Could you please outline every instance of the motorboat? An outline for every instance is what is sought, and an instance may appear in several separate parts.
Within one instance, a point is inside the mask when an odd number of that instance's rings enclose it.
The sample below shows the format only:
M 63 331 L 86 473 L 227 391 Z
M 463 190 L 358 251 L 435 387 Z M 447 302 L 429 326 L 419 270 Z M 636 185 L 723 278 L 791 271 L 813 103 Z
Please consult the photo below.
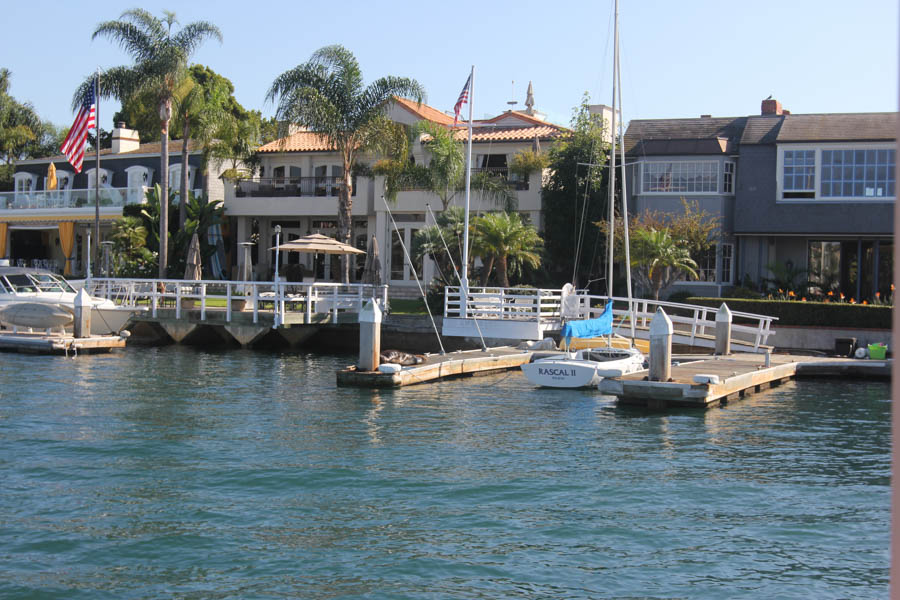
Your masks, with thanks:
M 545 387 L 568 388 L 596 387 L 604 377 L 618 377 L 645 369 L 645 359 L 643 354 L 635 348 L 602 347 L 585 349 L 565 353 L 561 355 L 536 359 L 532 362 L 522 365 L 521 369 L 531 383 Z
M 70 327 L 74 319 L 74 309 L 77 290 L 63 277 L 46 270 L 31 268 L 0 265 L 0 326 L 39 329 L 54 329 Z M 91 334 L 96 335 L 107 335 L 120 333 L 133 315 L 142 310 L 131 307 L 122 307 L 107 299 L 91 297 Z

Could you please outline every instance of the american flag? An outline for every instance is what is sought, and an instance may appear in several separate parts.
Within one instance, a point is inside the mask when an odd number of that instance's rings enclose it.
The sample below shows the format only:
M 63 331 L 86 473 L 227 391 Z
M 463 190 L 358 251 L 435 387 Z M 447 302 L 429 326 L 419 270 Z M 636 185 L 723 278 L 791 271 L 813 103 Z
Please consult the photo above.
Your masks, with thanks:
M 470 74 L 462 90 L 454 107 L 454 126 L 456 126 L 461 110 L 463 104 L 466 104 L 468 101 L 469 90 L 471 82 L 472 75 Z
M 96 126 L 96 107 L 95 83 L 91 87 L 76 117 L 74 122 L 59 150 L 66 156 L 77 174 L 81 172 L 84 155 L 87 144 L 88 131 Z

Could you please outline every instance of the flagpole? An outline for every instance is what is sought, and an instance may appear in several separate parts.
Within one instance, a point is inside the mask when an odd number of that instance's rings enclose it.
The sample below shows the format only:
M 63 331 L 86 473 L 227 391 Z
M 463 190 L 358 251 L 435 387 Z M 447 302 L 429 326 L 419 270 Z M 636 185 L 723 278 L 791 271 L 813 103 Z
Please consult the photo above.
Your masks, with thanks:
M 95 100 L 96 106 L 95 110 L 96 154 L 95 181 L 95 220 L 94 227 L 95 233 L 93 246 L 90 250 L 94 257 L 94 268 L 97 269 L 99 265 L 99 255 L 98 251 L 100 239 L 100 201 L 99 197 L 100 183 L 100 98 L 99 94 L 100 80 L 100 70 L 98 66 L 95 82 Z
M 468 142 L 466 164 L 465 187 L 465 208 L 463 242 L 461 283 L 462 288 L 461 318 L 467 318 L 467 310 L 469 283 L 468 278 L 469 225 L 471 169 L 473 126 L 474 76 L 474 64 L 471 68 L 468 101 L 469 108 L 468 131 Z

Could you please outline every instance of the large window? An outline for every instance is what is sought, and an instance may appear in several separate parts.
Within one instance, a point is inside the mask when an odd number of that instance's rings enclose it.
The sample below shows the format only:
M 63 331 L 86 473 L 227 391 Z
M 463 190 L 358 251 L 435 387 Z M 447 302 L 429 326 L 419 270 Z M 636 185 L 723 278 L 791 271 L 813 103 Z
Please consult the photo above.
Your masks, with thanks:
M 784 155 L 784 175 L 783 186 L 785 198 L 809 198 L 814 197 L 815 183 L 815 150 L 785 150 Z
M 716 246 L 713 245 L 708 248 L 703 250 L 693 252 L 691 257 L 698 265 L 696 271 L 698 276 L 696 281 L 713 283 L 716 282 Z
M 822 150 L 821 196 L 826 197 L 877 197 L 894 196 L 895 192 L 895 151 L 891 149 L 876 149 L 856 150 L 838 149 L 836 150 Z
M 836 291 L 840 289 L 841 271 L 841 241 L 820 241 L 808 241 L 808 278 L 812 286 L 812 292 L 825 294 L 829 291 Z
M 723 194 L 734 194 L 735 167 L 735 163 L 730 161 L 724 162 L 723 187 Z
M 674 193 L 718 193 L 718 161 L 658 161 L 643 163 L 642 192 L 647 193 L 651 192 Z
M 733 268 L 734 260 L 734 245 L 730 243 L 723 243 L 721 246 L 721 283 L 729 284 L 733 282 L 734 278 Z

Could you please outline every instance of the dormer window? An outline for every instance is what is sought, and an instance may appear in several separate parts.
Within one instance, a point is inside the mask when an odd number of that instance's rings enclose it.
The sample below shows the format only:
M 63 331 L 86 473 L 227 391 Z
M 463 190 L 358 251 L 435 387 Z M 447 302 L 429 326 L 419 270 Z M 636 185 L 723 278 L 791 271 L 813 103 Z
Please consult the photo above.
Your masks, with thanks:
M 100 175 L 100 187 L 107 188 L 112 187 L 112 171 L 110 170 L 101 168 L 99 171 Z M 88 189 L 93 189 L 96 185 L 96 169 L 93 168 L 86 171 L 88 178 Z
M 125 169 L 127 176 L 127 187 L 130 189 L 137 189 L 143 187 L 149 187 L 152 182 L 154 171 L 153 169 L 148 167 L 135 165 Z
M 25 172 L 19 172 L 14 174 L 15 189 L 14 187 L 16 193 L 28 193 L 35 189 L 37 176 L 33 174 Z
M 181 163 L 169 166 L 169 188 L 175 190 L 176 194 L 180 192 L 181 187 L 182 167 Z M 192 190 L 194 186 L 194 180 L 196 169 L 194 166 L 188 165 L 188 189 Z

